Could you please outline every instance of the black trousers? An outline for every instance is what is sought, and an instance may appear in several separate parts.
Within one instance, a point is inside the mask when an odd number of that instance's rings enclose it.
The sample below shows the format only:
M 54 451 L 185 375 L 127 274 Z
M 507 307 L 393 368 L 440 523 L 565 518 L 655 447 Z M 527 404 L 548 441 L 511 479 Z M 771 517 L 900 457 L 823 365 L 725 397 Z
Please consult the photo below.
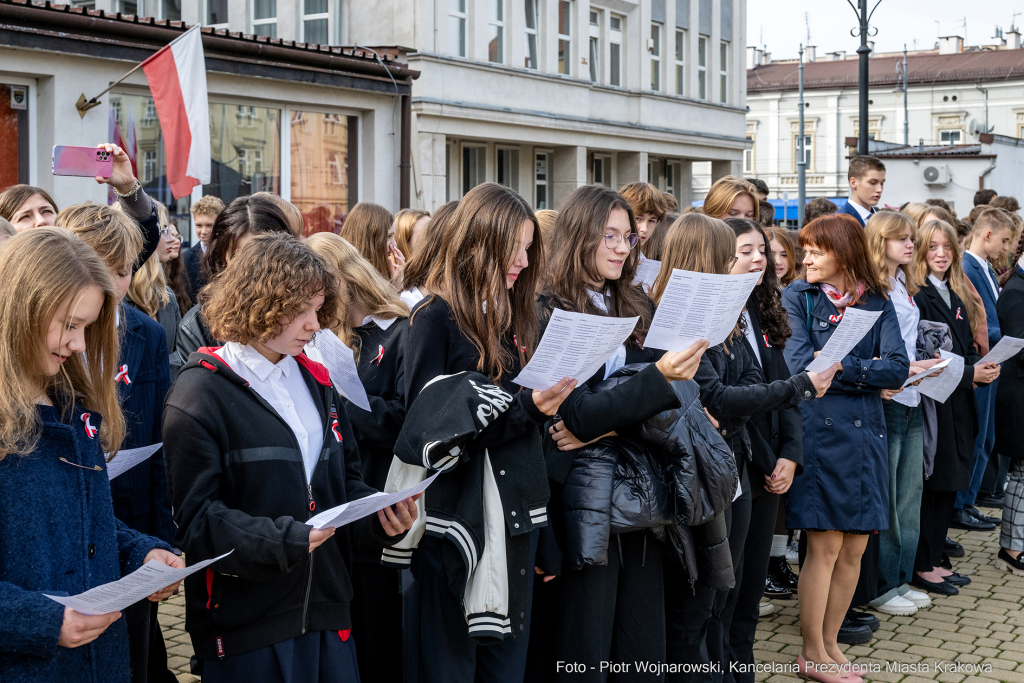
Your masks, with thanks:
M 402 657 L 396 655 L 396 642 L 402 642 L 402 601 L 399 570 L 369 563 L 356 561 L 352 563 L 352 579 L 354 594 L 350 607 L 352 626 L 361 680 L 365 683 L 400 683 L 403 679 Z
M 202 677 L 203 683 L 317 683 L 359 683 L 359 673 L 353 635 L 342 641 L 340 631 L 312 631 L 297 637 L 252 652 L 204 662 Z
M 918 572 L 930 572 L 940 565 L 945 539 L 953 512 L 957 492 L 935 491 L 925 488 L 922 495 L 920 533 L 914 568 Z
M 649 532 L 639 531 L 611 536 L 607 566 L 586 566 L 578 570 L 567 569 L 557 581 L 561 582 L 561 604 L 552 616 L 557 657 L 562 663 L 583 664 L 571 671 L 556 662 L 553 680 L 558 682 L 653 681 L 663 680 L 661 676 L 638 671 L 635 662 L 664 663 L 666 654 L 663 546 Z M 611 671 L 604 663 L 628 664 L 628 670 Z
M 781 496 L 763 491 L 752 499 L 749 525 L 743 551 L 741 578 L 738 582 L 738 589 L 728 634 L 728 649 L 729 661 L 748 664 L 755 662 L 752 650 L 759 616 L 759 602 L 764 593 L 769 560 Z M 724 680 L 751 683 L 755 680 L 754 672 L 730 674 L 727 665 L 724 669 Z

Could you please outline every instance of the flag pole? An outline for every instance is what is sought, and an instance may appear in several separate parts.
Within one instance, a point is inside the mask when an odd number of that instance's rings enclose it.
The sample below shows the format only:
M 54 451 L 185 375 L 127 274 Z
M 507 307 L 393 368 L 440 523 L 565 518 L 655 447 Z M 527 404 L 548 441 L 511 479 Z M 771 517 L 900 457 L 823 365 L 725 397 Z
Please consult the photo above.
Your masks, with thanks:
M 81 118 L 84 118 L 86 112 L 90 109 L 100 105 L 99 98 L 108 92 L 142 67 L 143 63 L 140 63 L 93 98 L 87 100 L 83 91 L 75 105 L 79 113 Z

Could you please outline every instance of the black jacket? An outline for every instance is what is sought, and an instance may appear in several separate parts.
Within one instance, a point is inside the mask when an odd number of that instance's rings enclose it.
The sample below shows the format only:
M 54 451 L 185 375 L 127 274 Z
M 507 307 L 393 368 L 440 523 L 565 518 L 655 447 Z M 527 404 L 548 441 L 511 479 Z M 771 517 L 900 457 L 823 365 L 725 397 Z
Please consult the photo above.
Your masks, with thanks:
M 302 455 L 292 430 L 276 411 L 210 349 L 202 349 L 188 361 L 167 396 L 164 417 L 164 449 L 169 458 L 177 544 L 191 564 L 235 550 L 212 569 L 186 578 L 186 626 L 199 659 L 246 653 L 314 631 L 350 630 L 349 604 L 354 594 L 349 573 L 354 536 L 368 537 L 383 548 L 403 538 L 386 536 L 375 514 L 341 528 L 311 554 L 308 540 L 311 527 L 303 523 L 316 513 L 375 492 L 360 479 L 358 449 L 348 421 L 325 368 L 298 355 L 301 372 L 323 424 L 323 448 L 308 487 Z
M 949 291 L 951 304 L 947 305 L 933 284 L 927 280 L 913 298 L 923 320 L 945 323 L 949 328 L 952 341 L 952 352 L 965 358 L 964 372 L 960 383 L 945 403 L 935 403 L 937 428 L 936 449 L 933 472 L 924 482 L 925 489 L 939 491 L 958 491 L 970 485 L 975 439 L 979 429 L 979 420 L 975 394 L 973 390 L 974 366 L 980 359 L 973 342 L 973 337 L 965 306 L 955 292 Z
M 202 267 L 204 252 L 200 243 L 199 241 L 186 252 L 182 256 L 185 262 L 186 271 L 188 282 L 190 296 L 194 302 L 198 293 L 206 283 L 206 278 L 203 272 Z
M 751 416 L 747 428 L 751 449 L 751 456 L 747 473 L 752 495 L 756 497 L 764 493 L 765 476 L 773 472 L 779 458 L 787 459 L 797 464 L 795 475 L 801 474 L 803 469 L 803 433 L 802 416 L 799 408 L 794 406 L 786 409 L 757 413 Z M 761 370 L 765 380 L 769 383 L 790 378 L 792 374 L 786 362 L 782 349 L 770 344 L 762 330 L 756 310 L 748 306 L 749 319 L 758 345 L 756 351 L 746 342 L 743 347 L 751 356 L 752 363 Z M 752 357 L 756 352 L 757 360 Z
M 180 322 L 176 336 L 174 349 L 170 354 L 170 370 L 172 381 L 189 359 L 191 354 L 203 347 L 211 347 L 220 345 L 211 335 L 202 316 L 200 304 L 196 304 L 185 315 Z
M 1024 363 L 1024 350 L 1003 363 L 996 394 L 995 407 L 995 451 L 1014 459 L 1024 459 Z M 1000 294 L 997 305 L 1000 328 L 1003 335 L 1024 339 L 1024 274 L 1019 265 L 1014 264 L 1013 273 Z

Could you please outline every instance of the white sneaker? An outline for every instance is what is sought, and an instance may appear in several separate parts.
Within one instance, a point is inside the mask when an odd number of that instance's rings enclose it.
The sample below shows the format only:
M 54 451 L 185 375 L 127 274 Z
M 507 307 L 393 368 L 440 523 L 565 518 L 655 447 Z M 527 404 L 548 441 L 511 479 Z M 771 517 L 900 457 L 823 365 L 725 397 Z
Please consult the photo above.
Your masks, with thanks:
M 792 565 L 797 565 L 799 562 L 798 541 L 794 540 L 787 546 L 786 555 L 786 561 Z
M 759 616 L 763 617 L 772 614 L 776 611 L 776 607 L 771 601 L 764 600 L 759 603 Z
M 875 610 L 888 614 L 898 616 L 910 616 L 916 614 L 918 607 L 914 602 L 897 595 L 892 598 L 884 604 L 873 606 Z
M 912 603 L 918 608 L 925 608 L 931 606 L 932 602 L 930 598 L 926 593 L 910 589 L 900 597 Z

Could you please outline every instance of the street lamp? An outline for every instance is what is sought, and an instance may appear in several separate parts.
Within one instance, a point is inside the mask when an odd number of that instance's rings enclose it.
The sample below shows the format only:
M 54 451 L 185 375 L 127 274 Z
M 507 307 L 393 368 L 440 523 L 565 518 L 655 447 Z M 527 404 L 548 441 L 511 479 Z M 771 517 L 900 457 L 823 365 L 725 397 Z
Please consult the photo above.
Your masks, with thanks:
M 859 58 L 859 129 L 858 155 L 868 155 L 868 90 L 869 68 L 868 58 L 871 51 L 867 44 L 868 37 L 877 36 L 877 28 L 869 26 L 870 19 L 882 0 L 878 0 L 869 13 L 867 8 L 869 0 L 858 0 L 859 7 L 854 5 L 853 0 L 846 0 L 858 15 L 859 26 L 851 30 L 851 35 L 856 36 L 859 31 L 861 43 L 857 51 Z
M 908 106 L 908 91 L 907 52 L 907 48 L 905 43 L 903 54 L 903 59 L 902 63 L 896 62 L 896 73 L 897 79 L 901 79 L 902 83 L 897 85 L 893 92 L 902 92 L 904 104 L 904 146 L 909 146 L 909 129 Z

